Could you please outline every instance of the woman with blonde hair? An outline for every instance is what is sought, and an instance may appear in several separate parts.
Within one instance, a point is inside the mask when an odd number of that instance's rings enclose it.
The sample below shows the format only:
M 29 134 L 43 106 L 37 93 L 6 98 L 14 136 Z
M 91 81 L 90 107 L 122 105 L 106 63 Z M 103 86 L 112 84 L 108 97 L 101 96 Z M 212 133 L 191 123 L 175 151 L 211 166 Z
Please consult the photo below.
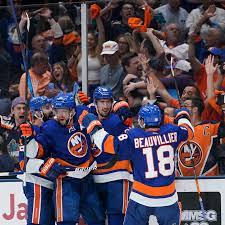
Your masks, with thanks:
M 129 33 L 124 33 L 126 34 L 122 34 L 117 37 L 116 42 L 118 43 L 119 47 L 119 53 L 121 59 L 125 54 L 129 53 L 138 52 L 138 49 L 131 34 Z
M 102 44 L 104 43 L 105 39 L 105 33 L 103 24 L 101 19 L 99 16 L 95 18 L 97 27 L 98 33 L 89 30 L 87 39 L 88 43 L 88 84 L 89 96 L 91 97 L 93 92 L 96 87 L 100 85 L 100 80 L 101 80 L 99 71 L 103 63 L 103 62 L 102 58 L 100 54 L 102 49 Z M 77 69 L 78 81 L 81 86 L 82 78 L 82 69 L 81 54 L 79 46 L 75 52 L 74 51 L 73 57 L 69 63 L 69 67 L 76 65 Z

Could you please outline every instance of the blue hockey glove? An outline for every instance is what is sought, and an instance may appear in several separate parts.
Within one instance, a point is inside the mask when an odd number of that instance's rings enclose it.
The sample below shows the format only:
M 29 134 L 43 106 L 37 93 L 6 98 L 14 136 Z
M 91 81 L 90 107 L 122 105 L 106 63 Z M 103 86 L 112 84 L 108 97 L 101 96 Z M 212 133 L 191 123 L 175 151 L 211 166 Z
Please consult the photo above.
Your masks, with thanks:
M 40 173 L 41 175 L 46 177 L 52 180 L 58 179 L 57 178 L 61 175 L 65 175 L 66 173 L 65 167 L 64 169 L 59 163 L 58 164 L 54 158 L 48 158 L 46 162 L 44 163 L 40 169 Z
M 182 107 L 184 108 L 178 109 L 176 109 L 174 115 L 174 123 L 177 124 L 178 124 L 179 119 L 185 118 L 189 120 L 190 122 L 190 111 L 186 108 Z
M 102 128 L 102 124 L 101 123 L 98 119 L 94 114 L 87 112 L 89 111 L 84 110 L 80 116 L 79 117 L 79 123 L 87 129 L 87 133 L 91 135 L 92 135 L 100 129 Z

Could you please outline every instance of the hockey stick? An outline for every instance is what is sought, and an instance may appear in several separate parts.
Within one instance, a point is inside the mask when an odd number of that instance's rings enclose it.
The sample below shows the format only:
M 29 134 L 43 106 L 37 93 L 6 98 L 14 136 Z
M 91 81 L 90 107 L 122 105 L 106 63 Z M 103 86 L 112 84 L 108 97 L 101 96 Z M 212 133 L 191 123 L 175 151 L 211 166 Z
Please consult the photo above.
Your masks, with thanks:
M 194 177 L 195 181 L 198 194 L 198 198 L 200 206 L 203 216 L 204 220 L 206 220 L 206 213 L 204 208 L 203 201 L 201 196 L 200 185 L 199 187 L 198 177 L 197 175 L 195 166 L 193 156 L 191 151 L 190 153 L 191 159 L 193 171 L 194 171 Z M 177 92 L 178 100 L 181 107 L 181 100 L 180 96 L 177 82 L 175 76 L 173 68 L 173 57 L 171 57 L 170 66 L 172 75 L 174 79 L 176 91 Z M 188 142 L 187 140 L 187 144 L 190 144 L 189 140 Z
M 26 108 L 25 106 L 25 122 L 27 122 L 28 118 L 28 101 L 27 103 L 28 97 L 28 92 L 27 88 L 31 86 L 31 94 L 33 94 L 32 91 L 32 86 L 28 69 L 28 63 L 27 65 L 28 55 L 28 49 L 25 53 L 25 50 L 23 46 L 22 37 L 17 19 L 15 8 L 13 1 L 14 0 L 9 0 L 10 5 L 12 13 L 13 18 L 16 25 L 16 29 L 20 46 L 21 47 L 21 51 L 23 62 L 24 67 L 26 76 L 25 87 L 25 99 L 27 106 Z M 27 161 L 26 152 L 27 143 L 27 139 L 25 136 L 24 143 L 24 172 L 26 172 L 26 165 Z M 28 34 L 30 26 L 30 23 L 28 14 L 26 14 L 27 18 L 28 18 L 27 23 L 27 32 L 26 45 L 28 45 Z M 26 186 L 26 182 L 24 182 L 24 186 Z M 28 46 L 25 47 L 28 48 Z
M 198 181 L 198 177 L 197 175 L 195 166 L 193 157 L 193 153 L 191 152 L 190 151 L 190 156 L 192 164 L 192 166 L 194 173 L 194 177 L 195 181 L 198 194 L 198 198 L 200 206 L 203 216 L 203 217 L 206 222 L 206 212 L 203 204 L 202 195 L 200 189 L 199 183 Z

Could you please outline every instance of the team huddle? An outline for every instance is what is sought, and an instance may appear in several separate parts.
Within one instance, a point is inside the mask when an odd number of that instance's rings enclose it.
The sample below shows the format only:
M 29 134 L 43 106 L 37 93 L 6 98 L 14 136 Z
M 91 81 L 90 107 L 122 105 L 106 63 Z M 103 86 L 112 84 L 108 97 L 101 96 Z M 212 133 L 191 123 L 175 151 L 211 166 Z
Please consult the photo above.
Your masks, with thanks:
M 129 108 L 125 102 L 114 102 L 111 89 L 103 87 L 96 87 L 93 96 L 93 103 L 87 106 L 83 105 L 76 105 L 74 95 L 60 93 L 51 101 L 45 97 L 35 97 L 30 100 L 31 123 L 20 124 L 21 136 L 20 161 L 21 169 L 26 171 L 26 185 L 24 191 L 28 201 L 28 225 L 36 224 L 45 225 L 56 224 L 61 225 L 73 225 L 79 222 L 80 215 L 88 225 L 104 225 L 107 219 L 109 225 L 147 225 L 150 215 L 154 215 L 160 225 L 173 224 L 179 224 L 180 212 L 175 185 L 175 156 L 178 145 L 182 142 L 189 140 L 193 137 L 193 128 L 191 124 L 188 110 L 184 108 L 175 111 L 174 124 L 164 124 L 161 111 L 157 105 L 148 104 L 141 107 L 138 116 L 138 121 L 140 128 L 130 128 Z M 44 120 L 43 108 L 47 103 L 52 105 L 54 116 Z

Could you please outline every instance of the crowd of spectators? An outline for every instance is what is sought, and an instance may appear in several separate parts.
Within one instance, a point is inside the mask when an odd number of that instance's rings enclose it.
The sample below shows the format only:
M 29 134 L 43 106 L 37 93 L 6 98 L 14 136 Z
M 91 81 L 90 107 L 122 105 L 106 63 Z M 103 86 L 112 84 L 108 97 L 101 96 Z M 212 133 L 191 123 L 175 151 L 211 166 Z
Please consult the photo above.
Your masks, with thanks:
M 203 102 L 203 111 L 198 104 L 189 107 L 191 112 L 199 111 L 200 115 L 197 122 L 193 118 L 193 125 L 196 126 L 206 121 L 210 122 L 215 121 L 221 125 L 215 134 L 220 137 L 220 148 L 224 150 L 221 131 L 224 126 L 224 120 L 225 100 L 218 102 L 224 94 L 225 82 L 224 78 L 225 70 L 225 6 L 223 0 L 110 0 L 100 1 L 88 2 L 89 13 L 87 46 L 88 50 L 88 95 L 91 100 L 93 91 L 98 85 L 110 87 L 113 91 L 115 100 L 126 100 L 134 114 L 134 125 L 135 123 L 135 116 L 141 105 L 147 102 L 158 104 L 167 116 L 171 119 L 175 109 L 185 105 L 185 102 L 191 98 L 197 98 Z M 81 48 L 81 3 L 70 1 L 59 2 L 46 0 L 37 4 L 28 6 L 30 1 L 14 0 L 19 28 L 22 38 L 22 44 L 20 42 L 10 7 L 0 0 L 0 116 L 10 116 L 14 119 L 16 106 L 21 103 L 17 97 L 25 98 L 27 87 L 28 97 L 44 95 L 48 97 L 54 97 L 60 92 L 70 92 L 75 81 L 81 86 L 82 79 Z M 0 149 L 3 156 L 8 152 L 12 152 L 18 142 L 17 138 L 9 136 L 2 124 L 9 123 L 6 118 L 1 117 Z M 22 53 L 23 48 L 25 50 L 30 80 L 26 87 L 26 79 L 25 68 Z M 31 27 L 27 30 L 28 19 Z M 145 80 L 148 79 L 148 86 Z

